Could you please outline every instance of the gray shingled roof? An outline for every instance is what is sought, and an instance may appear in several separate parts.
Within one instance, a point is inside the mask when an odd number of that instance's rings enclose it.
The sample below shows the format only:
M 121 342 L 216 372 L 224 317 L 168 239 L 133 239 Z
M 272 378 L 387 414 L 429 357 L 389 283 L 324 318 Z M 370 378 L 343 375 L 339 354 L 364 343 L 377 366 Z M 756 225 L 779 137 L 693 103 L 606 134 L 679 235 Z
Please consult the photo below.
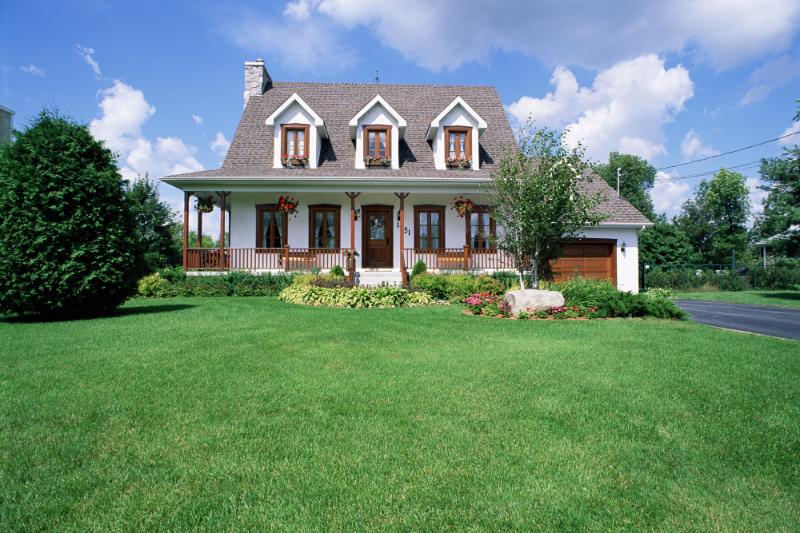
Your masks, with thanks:
M 366 177 L 489 178 L 503 150 L 515 147 L 515 138 L 506 116 L 504 108 L 494 87 L 486 86 L 373 84 L 284 82 L 275 82 L 264 94 L 250 97 L 221 168 L 171 176 L 180 178 L 203 177 L 262 177 L 266 178 L 315 177 Z M 324 121 L 330 138 L 323 140 L 318 168 L 273 169 L 273 135 L 265 123 L 267 118 L 293 94 L 297 93 Z M 426 139 L 427 130 L 432 120 L 459 95 L 489 124 L 480 138 L 480 171 L 436 170 L 431 145 Z M 350 137 L 349 120 L 379 93 L 408 123 L 404 137 L 400 142 L 399 169 L 354 169 L 355 143 Z M 587 190 L 603 192 L 607 198 L 600 210 L 610 215 L 606 222 L 647 223 L 647 219 L 627 201 L 616 198 L 616 193 L 600 178 L 596 178 Z

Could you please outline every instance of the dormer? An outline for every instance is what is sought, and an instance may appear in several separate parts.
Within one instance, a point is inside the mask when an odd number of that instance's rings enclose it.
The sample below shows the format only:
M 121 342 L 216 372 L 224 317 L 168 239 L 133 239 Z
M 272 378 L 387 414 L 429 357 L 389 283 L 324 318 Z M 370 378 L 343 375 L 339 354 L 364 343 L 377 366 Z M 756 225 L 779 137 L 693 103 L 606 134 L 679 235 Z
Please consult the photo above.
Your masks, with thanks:
M 379 167 L 399 169 L 399 142 L 404 136 L 407 124 L 406 120 L 387 102 L 378 94 L 349 121 L 350 134 L 355 143 L 355 169 L 361 169 Z
M 266 126 L 273 131 L 274 146 L 273 150 L 274 158 L 273 164 L 274 168 L 289 168 L 297 166 L 303 166 L 309 168 L 318 168 L 322 139 L 328 139 L 328 133 L 323 120 L 298 94 L 294 93 L 266 119 Z
M 427 133 L 427 140 L 432 142 L 435 168 L 439 170 L 465 168 L 478 171 L 480 167 L 480 137 L 487 127 L 486 121 L 459 96 L 452 101 L 430 124 Z

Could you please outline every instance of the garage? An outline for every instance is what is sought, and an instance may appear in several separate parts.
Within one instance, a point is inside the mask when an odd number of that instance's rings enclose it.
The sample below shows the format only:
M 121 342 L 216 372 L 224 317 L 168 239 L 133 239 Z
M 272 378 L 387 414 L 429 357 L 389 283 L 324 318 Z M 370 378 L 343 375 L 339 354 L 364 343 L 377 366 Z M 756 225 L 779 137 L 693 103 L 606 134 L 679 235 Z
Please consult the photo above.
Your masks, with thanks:
M 593 239 L 584 239 L 586 240 L 574 241 L 563 245 L 563 255 L 552 264 L 553 278 L 557 281 L 580 277 L 612 280 L 616 285 L 616 257 L 615 253 L 616 241 Z

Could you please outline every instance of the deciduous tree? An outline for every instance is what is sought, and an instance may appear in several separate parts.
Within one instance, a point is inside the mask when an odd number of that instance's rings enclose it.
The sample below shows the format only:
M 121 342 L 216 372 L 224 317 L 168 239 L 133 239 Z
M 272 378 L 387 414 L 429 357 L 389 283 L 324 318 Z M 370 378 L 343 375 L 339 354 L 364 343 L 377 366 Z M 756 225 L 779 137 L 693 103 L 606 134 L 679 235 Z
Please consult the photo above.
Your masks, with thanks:
M 551 261 L 559 256 L 559 245 L 563 240 L 576 237 L 581 229 L 598 223 L 603 217 L 596 212 L 600 197 L 581 192 L 581 182 L 593 179 L 581 147 L 567 148 L 563 142 L 563 135 L 549 129 L 534 129 L 529 125 L 519 133 L 519 149 L 507 152 L 499 159 L 497 169 L 493 174 L 489 192 L 494 209 L 493 214 L 498 227 L 497 245 L 516 260 L 521 288 L 525 288 L 524 277 L 527 265 L 530 269 L 531 286 L 537 289 L 540 275 Z

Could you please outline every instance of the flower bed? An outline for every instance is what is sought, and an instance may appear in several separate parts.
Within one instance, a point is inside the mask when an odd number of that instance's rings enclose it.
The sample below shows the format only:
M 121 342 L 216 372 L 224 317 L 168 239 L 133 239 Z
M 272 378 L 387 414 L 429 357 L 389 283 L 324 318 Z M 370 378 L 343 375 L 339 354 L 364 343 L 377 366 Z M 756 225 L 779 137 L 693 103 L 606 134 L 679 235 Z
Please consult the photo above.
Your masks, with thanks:
M 582 279 L 547 284 L 547 289 L 561 291 L 566 300 L 565 305 L 537 311 L 526 310 L 513 317 L 500 296 L 486 292 L 473 293 L 462 300 L 468 312 L 475 315 L 506 318 L 554 320 L 563 319 L 585 319 L 641 317 L 648 316 L 669 319 L 683 319 L 687 315 L 673 303 L 674 294 L 668 291 L 659 290 L 638 294 L 618 291 L 608 283 Z
M 222 275 L 194 276 L 188 276 L 179 269 L 165 269 L 160 272 L 146 276 L 138 282 L 137 293 L 139 297 L 152 297 L 159 298 L 185 296 L 275 296 L 282 290 L 291 284 L 297 274 L 272 274 L 268 273 L 257 275 L 240 272 L 235 272 Z

